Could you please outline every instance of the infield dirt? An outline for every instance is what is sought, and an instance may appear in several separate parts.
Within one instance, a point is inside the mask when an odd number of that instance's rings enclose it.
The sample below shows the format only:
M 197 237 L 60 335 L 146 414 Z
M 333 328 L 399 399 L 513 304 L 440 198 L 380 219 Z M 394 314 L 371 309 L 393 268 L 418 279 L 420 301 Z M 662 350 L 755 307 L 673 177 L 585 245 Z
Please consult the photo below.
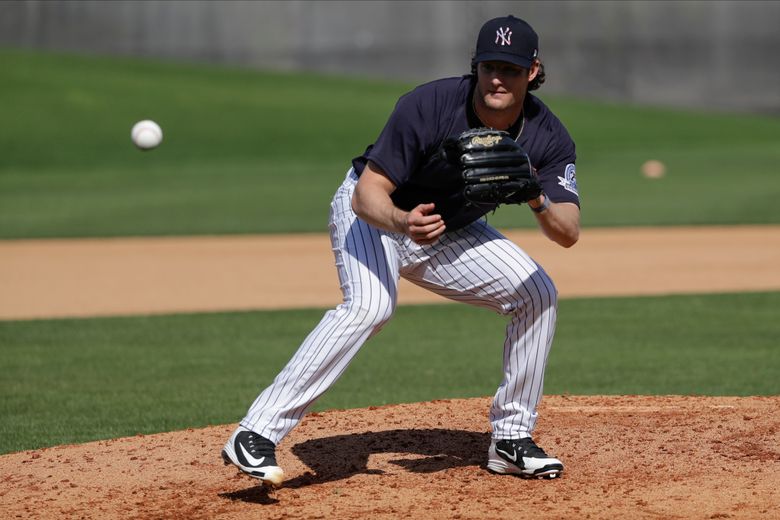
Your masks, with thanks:
M 341 299 L 329 238 L 324 235 L 265 236 L 242 236 L 101 239 L 80 240 L 20 240 L 0 241 L 0 319 L 91 316 L 336 306 Z M 584 296 L 625 296 L 681 293 L 780 290 L 780 226 L 736 226 L 732 227 L 584 229 L 577 246 L 565 250 L 546 239 L 538 230 L 514 230 L 506 234 L 540 263 L 553 278 L 562 298 Z M 399 304 L 445 302 L 442 298 L 402 280 L 399 295 Z
M 278 459 L 289 477 L 282 488 L 270 494 L 220 460 L 219 452 L 233 425 L 29 451 L 0 457 L 1 484 L 0 505 L 5 518 L 290 518 L 311 519 L 415 518 L 496 519 L 521 518 L 777 518 L 780 513 L 780 397 L 736 397 L 547 396 L 542 403 L 536 437 L 541 445 L 564 461 L 566 468 L 561 479 L 547 481 L 492 475 L 484 468 L 490 437 L 486 416 L 490 401 L 487 397 L 310 414 L 278 447 Z
M 544 396 L 535 438 L 548 451 L 567 465 L 562 478 L 548 482 L 488 474 L 485 465 L 489 442 L 488 397 L 312 413 L 278 446 L 278 460 L 288 474 L 284 487 L 270 494 L 231 467 L 223 466 L 219 453 L 234 424 L 0 455 L 0 510 L 5 518 L 481 518 L 780 518 L 780 397 L 614 396 Z M 317 237 L 279 237 L 253 242 L 254 237 L 88 241 L 10 241 L 0 244 L 0 279 L 5 290 L 1 319 L 295 306 L 280 302 L 299 293 L 279 290 L 279 283 L 326 283 L 325 300 L 303 300 L 300 305 L 329 305 L 337 299 L 335 273 L 295 269 L 302 257 L 312 270 L 318 262 L 330 267 L 328 239 Z M 550 271 L 563 296 L 642 294 L 780 289 L 780 226 L 731 228 L 689 228 L 622 230 L 623 235 L 595 229 L 585 233 L 582 247 L 552 252 L 546 244 L 522 233 L 511 235 Z M 152 293 L 166 296 L 180 284 L 179 301 L 199 302 L 200 280 L 212 291 L 222 286 L 213 307 L 193 309 L 184 304 L 149 307 L 154 298 L 122 308 L 111 307 L 118 289 L 145 285 L 162 279 L 163 285 Z M 76 294 L 47 307 L 60 291 L 78 287 L 103 305 L 85 306 Z M 240 274 L 270 271 L 271 289 L 256 278 L 239 282 Z M 56 280 L 38 308 L 26 301 L 46 295 L 46 280 Z M 255 299 L 233 299 L 234 283 Z M 409 289 L 405 303 L 418 303 Z M 281 269 L 284 265 L 293 270 L 286 278 Z M 262 301 L 273 305 L 256 305 L 258 290 Z

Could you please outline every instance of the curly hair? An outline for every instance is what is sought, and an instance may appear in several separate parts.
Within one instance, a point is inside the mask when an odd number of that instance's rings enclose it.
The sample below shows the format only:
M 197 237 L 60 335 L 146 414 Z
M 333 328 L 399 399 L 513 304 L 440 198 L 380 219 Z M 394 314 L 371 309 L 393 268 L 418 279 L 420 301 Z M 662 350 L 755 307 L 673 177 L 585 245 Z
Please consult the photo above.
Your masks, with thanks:
M 535 78 L 529 83 L 528 87 L 528 91 L 531 91 L 539 89 L 541 85 L 545 82 L 546 77 L 544 65 L 539 59 L 539 70 Z
M 528 87 L 528 91 L 538 90 L 545 81 L 546 77 L 544 65 L 542 61 L 537 59 L 539 63 L 539 70 L 535 78 L 529 83 Z M 471 68 L 471 74 L 475 76 L 477 75 L 477 64 L 472 61 Z

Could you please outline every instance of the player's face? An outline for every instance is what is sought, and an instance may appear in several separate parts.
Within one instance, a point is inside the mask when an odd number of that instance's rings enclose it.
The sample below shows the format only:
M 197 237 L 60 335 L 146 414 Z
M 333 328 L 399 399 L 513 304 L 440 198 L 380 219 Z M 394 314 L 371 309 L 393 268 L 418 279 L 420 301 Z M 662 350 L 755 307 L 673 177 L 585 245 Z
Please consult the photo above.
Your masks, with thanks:
M 530 70 L 507 62 L 497 61 L 487 61 L 478 63 L 477 70 L 478 79 L 477 86 L 478 98 L 486 108 L 499 111 L 514 108 L 521 105 L 527 91 L 529 82 L 538 74 L 538 66 L 535 62 Z

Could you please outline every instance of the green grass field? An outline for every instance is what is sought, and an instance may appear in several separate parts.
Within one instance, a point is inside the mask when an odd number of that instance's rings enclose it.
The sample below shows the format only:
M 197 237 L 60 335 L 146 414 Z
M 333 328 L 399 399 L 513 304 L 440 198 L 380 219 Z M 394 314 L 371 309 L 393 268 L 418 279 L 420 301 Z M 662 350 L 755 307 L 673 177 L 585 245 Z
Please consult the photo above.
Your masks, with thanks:
M 237 422 L 262 388 L 269 384 L 322 314 L 320 310 L 69 320 L 0 322 L 1 357 L 0 452 L 112 437 Z M 780 293 L 571 300 L 562 301 L 556 341 L 550 357 L 545 387 L 546 394 L 640 394 L 773 395 L 780 393 L 780 324 L 774 315 L 780 306 Z M 318 402 L 315 409 L 344 408 L 434 399 L 493 395 L 500 381 L 504 318 L 484 310 L 460 305 L 402 306 L 385 330 L 367 343 L 340 381 Z
M 0 50 L 0 117 L 5 123 L 0 129 L 0 239 L 326 231 L 328 203 L 349 164 L 379 133 L 398 96 L 414 85 L 307 75 L 284 74 L 138 60 Z M 269 383 L 322 314 L 322 310 L 67 320 L 0 321 L 0 453 L 44 446 L 238 421 L 259 391 Z M 775 201 L 780 197 L 780 119 L 625 106 L 545 97 L 540 95 L 559 114 L 576 140 L 584 226 L 780 223 Z M 557 336 L 547 375 L 545 393 L 771 395 L 780 394 L 779 293 L 561 301 Z M 345 376 L 315 406 L 319 410 L 432 399 L 491 395 L 499 382 L 503 319 L 483 310 L 454 305 L 401 307 L 395 320 L 367 344 Z M 144 153 L 133 148 L 128 135 L 133 122 L 148 117 L 160 122 L 166 137 L 160 149 Z M 498 227 L 534 226 L 526 208 L 502 208 L 489 219 Z M 639 175 L 639 165 L 650 158 L 664 160 L 668 176 L 654 182 Z
M 0 119 L 14 123 L 0 126 L 0 238 L 297 232 L 326 230 L 328 202 L 353 158 L 377 137 L 398 97 L 414 84 L 252 71 L 117 58 L 106 58 L 1 50 Z M 578 172 L 585 226 L 780 223 L 776 202 L 780 196 L 776 164 L 780 164 L 780 118 L 714 114 L 548 98 L 541 89 L 540 94 L 566 124 L 578 145 Z M 146 118 L 157 119 L 166 134 L 161 148 L 142 153 L 133 147 L 128 136 L 133 122 Z M 500 227 L 523 227 L 536 225 L 526 208 L 506 207 L 490 217 Z M 661 180 L 647 180 L 639 174 L 639 166 L 649 158 L 665 161 L 669 174 Z

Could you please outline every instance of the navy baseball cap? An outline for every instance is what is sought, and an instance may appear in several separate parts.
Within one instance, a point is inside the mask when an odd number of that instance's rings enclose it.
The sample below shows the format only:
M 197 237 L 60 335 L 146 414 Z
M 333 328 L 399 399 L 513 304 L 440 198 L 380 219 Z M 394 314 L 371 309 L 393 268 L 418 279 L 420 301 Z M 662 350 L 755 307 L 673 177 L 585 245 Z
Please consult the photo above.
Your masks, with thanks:
M 476 49 L 472 64 L 476 64 L 485 61 L 505 61 L 527 69 L 531 67 L 532 63 L 538 57 L 538 36 L 529 24 L 523 20 L 510 15 L 508 16 L 491 19 L 482 26 L 477 40 Z

